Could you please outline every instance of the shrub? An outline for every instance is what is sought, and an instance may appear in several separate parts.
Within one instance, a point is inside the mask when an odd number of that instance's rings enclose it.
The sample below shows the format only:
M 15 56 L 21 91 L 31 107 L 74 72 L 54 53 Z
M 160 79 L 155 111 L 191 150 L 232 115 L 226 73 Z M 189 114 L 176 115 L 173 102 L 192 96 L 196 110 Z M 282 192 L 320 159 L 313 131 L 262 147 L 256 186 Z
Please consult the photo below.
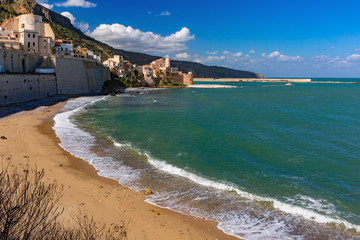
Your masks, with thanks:
M 58 203 L 61 197 L 62 188 L 60 188 L 54 183 L 48 184 L 43 182 L 44 170 L 39 171 L 26 169 L 20 171 L 16 169 L 10 172 L 9 168 L 1 169 L 0 176 L 0 239 L 71 239 L 126 239 L 127 235 L 125 225 L 113 224 L 108 228 L 103 224 L 97 222 L 93 219 L 84 214 L 79 215 L 75 221 L 77 224 L 69 228 L 64 225 L 59 219 L 64 210 L 58 207 Z

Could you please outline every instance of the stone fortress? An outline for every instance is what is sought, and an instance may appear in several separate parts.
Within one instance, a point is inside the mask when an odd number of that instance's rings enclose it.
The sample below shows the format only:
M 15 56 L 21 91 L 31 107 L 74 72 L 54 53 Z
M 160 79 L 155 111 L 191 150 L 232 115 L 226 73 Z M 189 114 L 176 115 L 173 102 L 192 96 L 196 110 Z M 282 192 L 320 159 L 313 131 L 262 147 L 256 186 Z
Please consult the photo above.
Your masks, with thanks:
M 44 23 L 41 16 L 30 14 L 25 14 L 5 21 L 1 26 L 0 31 L 0 105 L 4 105 L 13 103 L 26 101 L 58 95 L 79 95 L 100 93 L 105 81 L 110 80 L 110 73 L 109 69 L 95 59 L 99 57 L 87 52 L 85 57 L 77 58 L 63 54 L 55 54 L 55 34 L 48 23 Z M 69 45 L 69 40 L 62 43 Z

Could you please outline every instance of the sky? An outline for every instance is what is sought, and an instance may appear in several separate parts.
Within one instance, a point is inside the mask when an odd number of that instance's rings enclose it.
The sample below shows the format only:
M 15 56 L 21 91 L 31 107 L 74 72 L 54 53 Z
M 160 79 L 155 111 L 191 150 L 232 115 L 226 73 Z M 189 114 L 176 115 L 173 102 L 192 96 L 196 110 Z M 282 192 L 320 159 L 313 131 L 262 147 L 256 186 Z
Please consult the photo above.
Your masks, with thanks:
M 38 0 L 37 2 L 69 18 L 75 26 L 79 28 L 86 34 L 113 47 L 126 50 L 146 53 L 159 56 L 168 56 L 172 59 L 192 61 L 212 66 L 216 65 L 241 70 L 253 71 L 269 77 L 360 77 L 360 1 L 308 0 L 226 0 L 218 1 L 190 0 L 176 1 L 162 0 L 158 1 L 88 0 Z

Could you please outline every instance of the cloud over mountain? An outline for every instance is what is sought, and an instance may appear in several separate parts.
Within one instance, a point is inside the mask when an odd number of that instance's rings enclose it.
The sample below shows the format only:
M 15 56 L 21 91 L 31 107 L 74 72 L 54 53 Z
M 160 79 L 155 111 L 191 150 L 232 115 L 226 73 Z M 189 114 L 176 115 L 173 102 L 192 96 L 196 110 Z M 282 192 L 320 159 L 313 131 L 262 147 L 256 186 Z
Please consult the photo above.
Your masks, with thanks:
M 61 7 L 77 7 L 88 8 L 92 8 L 97 6 L 97 4 L 93 3 L 83 0 L 68 0 L 65 2 L 59 3 L 55 3 L 56 6 Z
M 186 45 L 188 42 L 195 39 L 195 36 L 191 34 L 190 30 L 188 28 L 184 27 L 179 31 L 168 36 L 162 36 L 158 34 L 154 34 L 153 32 L 144 32 L 138 29 L 135 29 L 130 26 L 127 27 L 121 24 L 116 23 L 111 25 L 107 24 L 102 24 L 93 31 L 88 33 L 88 35 L 100 41 L 102 41 L 116 48 L 134 51 L 138 51 L 156 53 L 177 53 L 186 51 L 188 49 Z

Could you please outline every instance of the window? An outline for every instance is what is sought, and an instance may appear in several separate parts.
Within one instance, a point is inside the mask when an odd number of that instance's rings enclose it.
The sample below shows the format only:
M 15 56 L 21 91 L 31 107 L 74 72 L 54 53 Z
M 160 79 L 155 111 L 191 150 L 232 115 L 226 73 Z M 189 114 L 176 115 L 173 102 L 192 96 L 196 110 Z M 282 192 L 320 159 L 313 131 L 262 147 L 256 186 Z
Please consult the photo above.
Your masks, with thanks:
M 28 48 L 30 48 L 30 42 L 28 42 Z
M 33 34 L 33 38 L 35 38 L 35 34 Z
M 28 38 L 32 37 L 30 36 L 32 35 L 28 34 Z
M 19 37 L 17 33 L 16 36 L 17 39 Z
M 25 24 L 21 24 L 21 28 L 25 28 Z
M 33 46 L 35 47 L 35 42 L 33 42 Z

